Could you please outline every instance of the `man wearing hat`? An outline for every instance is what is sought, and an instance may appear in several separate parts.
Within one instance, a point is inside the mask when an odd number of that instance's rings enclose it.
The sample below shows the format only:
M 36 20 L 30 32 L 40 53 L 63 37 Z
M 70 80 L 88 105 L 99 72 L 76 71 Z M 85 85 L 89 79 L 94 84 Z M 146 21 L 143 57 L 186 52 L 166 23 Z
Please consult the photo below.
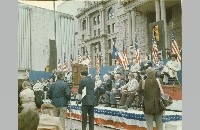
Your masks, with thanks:
M 79 94 L 82 94 L 82 130 L 86 130 L 87 122 L 87 113 L 89 117 L 89 130 L 94 130 L 94 111 L 95 101 L 94 94 L 95 80 L 89 76 L 88 77 L 88 72 L 86 71 L 81 71 L 80 73 L 82 81 L 81 79 L 78 91 Z
M 41 110 L 42 108 L 42 113 L 40 117 L 38 128 L 37 130 L 43 130 L 47 129 L 56 130 L 63 130 L 62 126 L 61 125 L 59 117 L 54 117 L 53 114 L 53 108 L 54 108 L 56 107 L 49 103 L 44 103 L 43 105 L 42 103 Z
M 178 60 L 177 62 L 177 56 L 178 55 L 175 54 L 171 55 L 171 60 L 167 62 L 163 69 L 162 73 L 164 73 L 164 76 L 163 81 L 166 85 L 168 83 L 168 79 L 169 77 L 172 78 L 176 78 L 177 77 L 177 73 L 180 69 L 181 71 L 181 64 Z
M 68 85 L 68 84 L 63 81 L 64 77 L 64 72 L 60 70 L 58 70 L 57 73 L 57 79 L 55 83 L 51 84 L 48 90 L 47 96 L 48 94 L 49 99 L 51 99 L 51 104 L 55 106 L 55 108 L 53 108 L 54 112 L 54 116 L 59 117 L 60 117 L 62 128 L 63 126 L 63 130 L 65 130 L 65 124 L 66 112 L 68 104 L 68 101 L 72 100 L 71 99 L 71 91 Z
M 128 76 L 129 82 L 125 85 L 121 87 L 121 93 L 122 95 L 119 105 L 123 107 L 120 108 L 125 108 L 126 111 L 129 107 L 130 107 L 134 100 L 136 96 L 136 90 L 138 89 L 139 85 L 138 81 L 136 80 L 134 75 L 133 73 L 129 73 Z

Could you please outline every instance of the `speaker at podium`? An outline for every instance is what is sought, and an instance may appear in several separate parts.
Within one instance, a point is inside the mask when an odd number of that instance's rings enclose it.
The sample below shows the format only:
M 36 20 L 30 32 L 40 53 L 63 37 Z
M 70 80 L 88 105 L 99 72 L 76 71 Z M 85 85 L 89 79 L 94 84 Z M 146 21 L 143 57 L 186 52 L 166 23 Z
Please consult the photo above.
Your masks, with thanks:
M 77 87 L 80 83 L 81 77 L 80 76 L 80 72 L 83 70 L 88 71 L 88 67 L 86 65 L 75 63 L 77 64 L 72 64 L 72 79 L 73 85 L 77 85 Z

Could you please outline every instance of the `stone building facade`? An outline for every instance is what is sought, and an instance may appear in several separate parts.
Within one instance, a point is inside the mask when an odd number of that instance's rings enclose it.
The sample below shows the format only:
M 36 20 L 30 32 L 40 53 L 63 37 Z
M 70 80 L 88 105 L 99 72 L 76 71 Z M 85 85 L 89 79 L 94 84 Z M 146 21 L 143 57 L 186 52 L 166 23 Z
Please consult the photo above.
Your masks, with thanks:
M 25 4 L 18 3 L 19 12 L 18 13 L 18 70 L 18 74 L 19 78 L 23 78 L 23 73 L 26 69 L 28 70 L 41 71 L 45 71 L 45 67 L 49 65 L 50 51 L 50 45 L 49 40 L 56 40 L 57 62 L 58 62 L 59 58 L 62 66 L 64 62 L 64 57 L 66 58 L 69 68 L 71 64 L 71 57 L 78 57 L 73 55 L 77 52 L 73 49 L 74 47 L 74 37 L 75 33 L 74 26 L 75 28 L 74 21 L 74 17 L 70 15 L 62 13 L 55 12 L 55 20 L 54 17 L 54 11 L 46 9 Z M 54 36 L 56 31 L 56 37 Z M 56 27 L 55 25 L 56 22 Z
M 182 17 L 181 0 L 173 0 L 175 1 L 167 0 L 104 0 L 100 1 L 85 1 L 85 7 L 81 9 L 78 9 L 78 15 L 76 16 L 78 20 L 78 40 L 79 48 L 78 48 L 82 55 L 84 55 L 88 52 L 92 60 L 92 66 L 95 67 L 95 60 L 97 56 L 101 59 L 100 61 L 102 66 L 109 65 L 114 65 L 114 61 L 112 59 L 113 43 L 119 51 L 122 51 L 123 45 L 124 43 L 126 47 L 128 52 L 128 57 L 131 59 L 136 56 L 134 51 L 135 47 L 135 36 L 137 36 L 138 44 L 141 54 L 141 58 L 144 59 L 146 55 L 151 52 L 151 39 L 149 31 L 149 24 L 157 21 L 164 20 L 165 44 L 165 48 L 171 48 L 171 34 L 173 30 L 176 36 L 176 40 L 180 49 L 182 46 Z

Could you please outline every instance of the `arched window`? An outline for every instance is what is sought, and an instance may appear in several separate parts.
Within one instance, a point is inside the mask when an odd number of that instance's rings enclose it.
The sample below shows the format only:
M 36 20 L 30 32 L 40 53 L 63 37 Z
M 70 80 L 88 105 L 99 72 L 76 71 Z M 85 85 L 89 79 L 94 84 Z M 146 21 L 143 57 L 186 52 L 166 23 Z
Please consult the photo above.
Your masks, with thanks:
M 114 19 L 115 12 L 114 14 L 114 10 L 111 6 L 108 10 L 108 20 L 112 19 L 113 17 Z

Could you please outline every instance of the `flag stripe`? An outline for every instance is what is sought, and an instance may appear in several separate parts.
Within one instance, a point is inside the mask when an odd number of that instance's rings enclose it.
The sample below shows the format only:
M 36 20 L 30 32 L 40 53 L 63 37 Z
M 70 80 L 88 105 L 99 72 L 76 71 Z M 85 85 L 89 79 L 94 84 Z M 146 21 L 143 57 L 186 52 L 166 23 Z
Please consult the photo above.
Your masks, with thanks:
M 154 63 L 155 63 L 157 58 L 158 58 L 158 48 L 157 44 L 154 37 L 153 39 L 152 37 L 152 58 Z
M 119 55 L 118 61 L 124 66 L 122 67 L 126 68 L 125 65 L 125 60 L 121 52 L 118 52 L 118 57 Z M 119 60 L 120 60 L 121 61 L 119 61 Z
M 138 46 L 137 39 L 137 35 L 135 33 L 135 50 L 136 58 L 136 62 L 140 64 L 140 52 Z
M 172 53 L 177 55 L 177 60 L 180 61 L 181 61 L 180 51 L 176 41 L 175 38 L 175 36 L 173 32 L 172 35 L 172 49 L 171 47 Z
M 97 56 L 96 61 L 96 74 L 99 75 L 100 75 L 100 71 L 99 58 Z
M 127 56 L 127 52 L 125 46 L 123 44 L 123 50 L 125 63 L 125 68 L 123 69 L 127 70 L 128 69 L 129 61 Z

